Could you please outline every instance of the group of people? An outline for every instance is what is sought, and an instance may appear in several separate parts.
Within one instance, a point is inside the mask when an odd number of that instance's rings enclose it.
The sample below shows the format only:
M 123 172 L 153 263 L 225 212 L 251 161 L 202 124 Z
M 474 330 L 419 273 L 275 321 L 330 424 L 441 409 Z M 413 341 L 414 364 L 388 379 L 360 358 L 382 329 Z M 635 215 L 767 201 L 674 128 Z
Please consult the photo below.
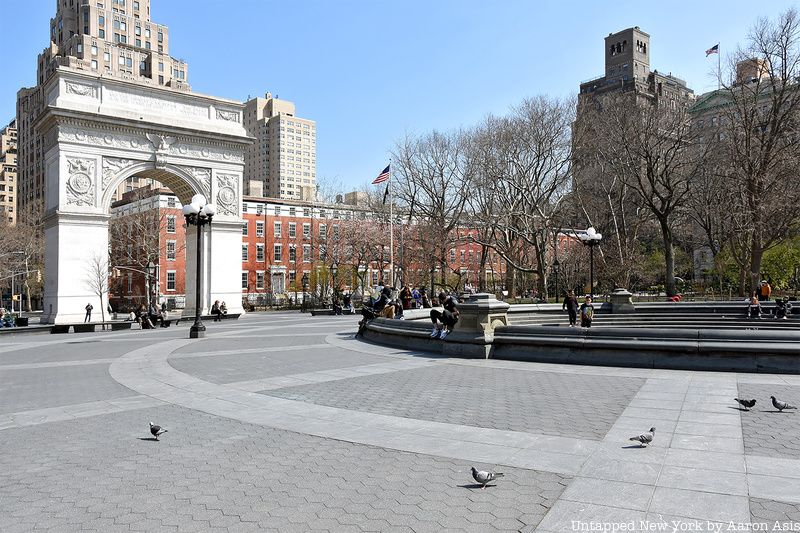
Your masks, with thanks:
M 583 304 L 579 304 L 578 300 L 574 293 L 571 289 L 564 299 L 561 310 L 565 309 L 568 313 L 570 327 L 576 327 L 578 315 L 580 315 L 581 327 L 587 328 L 591 327 L 594 313 L 594 308 L 591 297 L 586 297 Z
M 214 322 L 221 321 L 227 314 L 228 310 L 225 302 L 220 302 L 219 300 L 215 300 L 214 304 L 212 306 L 211 310 L 211 314 L 214 318 Z
M 152 329 L 157 325 L 164 327 L 168 327 L 169 323 L 168 313 L 166 303 L 162 303 L 160 307 L 154 301 L 148 309 L 144 304 L 140 304 L 136 309 L 129 312 L 128 321 L 135 322 L 141 326 L 141 329 Z
M 378 297 L 373 299 L 371 305 L 364 305 L 361 312 L 363 317 L 359 324 L 359 329 L 357 335 L 361 335 L 369 321 L 379 317 L 391 319 L 404 319 L 403 312 L 414 308 L 412 301 L 416 300 L 413 293 L 417 292 L 421 308 L 431 308 L 432 304 L 428 298 L 424 288 L 412 290 L 405 286 L 400 291 L 397 298 L 393 300 L 393 289 L 389 287 L 381 287 Z M 440 292 L 436 303 L 442 306 L 443 310 L 431 309 L 430 316 L 433 326 L 430 337 L 435 338 L 445 339 L 457 322 L 459 313 L 457 307 L 459 300 L 454 296 L 448 295 L 444 292 Z
M 775 305 L 774 318 L 779 319 L 788 320 L 789 316 L 792 312 L 792 302 L 787 298 L 775 298 Z M 762 311 L 761 302 L 757 291 L 752 294 L 748 300 L 747 313 L 747 318 L 762 318 Z

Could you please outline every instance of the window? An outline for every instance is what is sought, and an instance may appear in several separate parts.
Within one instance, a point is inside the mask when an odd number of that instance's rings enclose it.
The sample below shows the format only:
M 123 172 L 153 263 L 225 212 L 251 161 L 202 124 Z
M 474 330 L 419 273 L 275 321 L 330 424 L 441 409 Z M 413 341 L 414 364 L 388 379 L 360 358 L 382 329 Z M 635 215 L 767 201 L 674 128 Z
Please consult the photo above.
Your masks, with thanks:
M 168 240 L 166 248 L 166 256 L 168 261 L 172 261 L 176 260 L 176 241 L 172 240 Z
M 264 262 L 265 260 L 264 244 L 258 244 L 256 245 L 257 249 L 257 255 L 256 260 L 259 262 Z
M 290 285 L 294 285 L 296 282 L 296 272 L 294 271 L 290 271 L 288 280 Z
M 159 43 L 163 42 L 163 33 L 159 31 L 158 33 L 157 40 Z
M 263 204 L 259 204 L 257 205 L 257 209 L 256 211 L 258 215 L 264 214 L 263 213 Z
M 167 215 L 167 233 L 176 233 L 176 223 L 177 217 L 174 215 Z
M 109 62 L 110 62 L 110 53 L 108 52 L 104 52 L 103 57 L 104 61 Z
M 166 284 L 166 291 L 176 291 L 176 271 L 172 270 L 168 270 L 166 275 L 167 279 Z
M 451 263 L 454 263 L 456 260 L 456 251 L 453 249 L 451 249 L 449 255 L 449 259 Z
M 305 239 L 309 239 L 310 237 L 311 227 L 310 223 L 304 223 L 303 226 L 303 238 Z
M 167 198 L 167 207 L 173 208 L 176 207 L 176 198 L 173 196 L 171 196 Z
M 296 216 L 296 208 L 292 207 L 289 210 L 289 215 L 293 217 Z
M 137 25 L 136 24 L 134 31 L 135 35 L 140 36 L 141 36 L 141 26 Z
M 282 227 L 281 222 L 274 222 L 274 237 L 279 238 L 281 237 L 282 229 Z
M 249 232 L 248 230 L 249 226 L 248 220 L 243 223 L 242 230 L 242 234 L 243 236 L 247 236 Z
M 104 39 L 105 39 L 105 30 L 101 28 L 101 29 L 98 30 L 98 34 L 99 38 Z
M 93 70 L 97 70 L 98 68 L 98 62 L 95 60 L 91 60 L 91 67 Z
M 149 28 L 146 28 L 145 31 L 145 37 L 149 39 L 151 37 L 151 33 Z
M 242 261 L 248 261 L 248 245 L 244 244 L 242 246 Z
M 334 225 L 333 228 L 333 237 L 336 241 L 339 237 L 339 225 Z
M 292 262 L 296 262 L 297 258 L 296 250 L 296 246 L 290 244 L 289 249 L 289 261 Z
M 311 250 L 311 249 L 310 245 L 303 245 L 303 262 L 310 262 Z
M 105 17 L 102 15 L 101 14 L 98 18 L 98 25 L 100 26 L 104 26 L 105 22 Z
M 256 236 L 259 237 L 263 237 L 264 235 L 264 222 L 262 221 L 256 221 Z
M 296 223 L 292 222 L 291 221 L 288 225 L 288 227 L 289 237 L 293 239 L 296 238 Z
M 305 210 L 304 208 L 303 215 L 305 217 L 310 217 L 311 215 L 310 209 L 306 208 Z
M 159 62 L 158 67 L 159 72 L 163 72 L 164 70 L 164 64 L 163 62 Z
M 97 56 L 98 54 L 98 48 L 96 45 L 92 45 L 91 48 L 91 55 L 93 56 Z
M 248 289 L 249 278 L 249 274 L 248 271 L 242 271 L 241 278 L 241 288 L 244 289 Z
M 280 244 L 275 244 L 274 247 L 274 261 L 279 263 L 282 259 L 282 245 Z
M 279 206 L 275 206 L 274 209 L 274 215 L 276 216 L 280 216 L 281 214 L 281 207 Z
M 319 247 L 319 259 L 324 262 L 327 258 L 327 248 L 324 244 Z
M 327 235 L 327 228 L 326 224 L 320 224 L 319 227 L 319 235 L 321 239 L 326 239 Z
M 264 289 L 265 276 L 265 272 L 263 271 L 257 271 L 256 274 L 256 289 Z

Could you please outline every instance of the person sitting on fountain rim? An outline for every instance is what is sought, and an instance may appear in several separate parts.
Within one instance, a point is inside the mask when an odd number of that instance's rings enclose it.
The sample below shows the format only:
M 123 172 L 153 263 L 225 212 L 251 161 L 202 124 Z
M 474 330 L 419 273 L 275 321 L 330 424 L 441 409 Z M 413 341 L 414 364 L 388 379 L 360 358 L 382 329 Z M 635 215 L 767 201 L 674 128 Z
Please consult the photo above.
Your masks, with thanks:
M 748 304 L 748 309 L 747 318 L 761 318 L 761 306 L 757 294 L 754 292 L 752 295 Z
M 369 321 L 377 317 L 394 318 L 395 310 L 394 304 L 391 301 L 392 289 L 389 287 L 383 287 L 379 297 L 371 306 L 363 305 L 361 312 L 363 317 L 359 324 L 359 329 L 356 336 L 362 335 Z
M 453 296 L 448 296 L 443 292 L 439 292 L 438 299 L 443 308 L 441 312 L 436 309 L 431 310 L 430 317 L 433 324 L 433 328 L 430 335 L 431 338 L 436 338 L 445 339 L 455 325 L 458 320 L 459 312 L 457 308 L 458 300 Z
M 582 305 L 581 305 L 580 309 L 581 327 L 590 328 L 592 324 L 593 318 L 593 313 L 594 309 L 592 303 L 592 297 L 587 297 Z

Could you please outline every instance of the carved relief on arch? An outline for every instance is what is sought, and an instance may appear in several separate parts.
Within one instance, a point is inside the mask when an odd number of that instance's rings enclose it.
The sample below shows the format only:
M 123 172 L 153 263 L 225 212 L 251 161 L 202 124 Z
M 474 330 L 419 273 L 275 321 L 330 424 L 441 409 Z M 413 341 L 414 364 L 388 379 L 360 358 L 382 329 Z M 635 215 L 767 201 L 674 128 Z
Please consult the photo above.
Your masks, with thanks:
M 67 157 L 68 171 L 69 176 L 66 183 L 67 205 L 89 206 L 94 206 L 95 202 L 95 160 L 91 159 L 71 157 Z
M 225 174 L 217 174 L 217 190 L 216 201 L 218 213 L 222 215 L 238 216 L 239 212 L 238 201 L 239 203 L 238 186 L 239 181 L 237 176 Z
M 211 177 L 212 173 L 210 168 L 194 167 L 183 167 L 187 172 L 193 176 L 202 189 L 202 192 L 206 199 L 210 201 L 211 195 Z
M 125 168 L 137 163 L 138 162 L 134 160 L 109 157 L 104 157 L 102 162 L 103 170 L 102 190 L 105 191 L 108 187 L 110 183 L 116 176 L 120 175 Z

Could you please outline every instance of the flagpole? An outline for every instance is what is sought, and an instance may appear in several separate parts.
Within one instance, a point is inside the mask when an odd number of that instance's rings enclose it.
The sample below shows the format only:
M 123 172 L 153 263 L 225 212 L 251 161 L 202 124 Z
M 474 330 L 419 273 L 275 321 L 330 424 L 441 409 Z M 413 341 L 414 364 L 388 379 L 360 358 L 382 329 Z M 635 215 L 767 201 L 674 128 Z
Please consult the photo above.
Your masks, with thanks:
M 720 43 L 718 43 L 718 49 L 717 53 L 718 59 L 718 90 L 722 89 L 721 88 L 721 51 L 719 47 Z
M 390 209 L 390 275 L 389 279 L 391 287 L 394 287 L 394 258 L 393 235 L 393 196 L 391 174 L 391 161 L 390 159 L 389 172 L 389 184 L 388 182 Z

